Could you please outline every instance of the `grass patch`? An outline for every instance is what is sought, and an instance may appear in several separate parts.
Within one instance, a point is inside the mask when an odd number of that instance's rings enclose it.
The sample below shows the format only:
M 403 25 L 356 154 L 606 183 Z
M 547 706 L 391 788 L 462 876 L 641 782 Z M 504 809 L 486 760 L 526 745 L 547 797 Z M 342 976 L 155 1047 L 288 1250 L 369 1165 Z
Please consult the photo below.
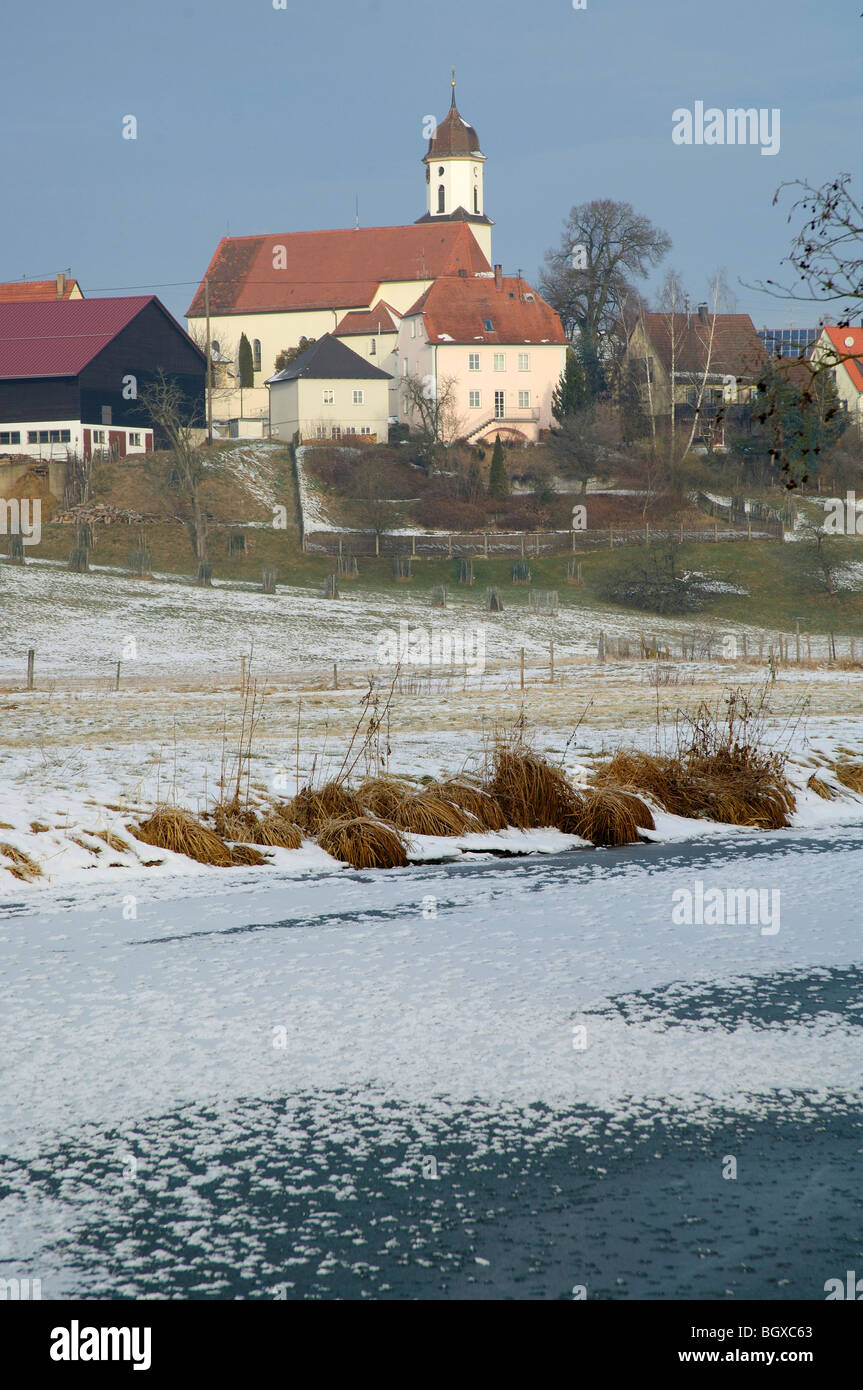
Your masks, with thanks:
M 317 839 L 320 846 L 337 860 L 345 862 L 358 869 L 407 867 L 406 842 L 394 827 L 372 817 L 362 815 L 357 817 L 333 819 L 325 822 L 319 827 Z

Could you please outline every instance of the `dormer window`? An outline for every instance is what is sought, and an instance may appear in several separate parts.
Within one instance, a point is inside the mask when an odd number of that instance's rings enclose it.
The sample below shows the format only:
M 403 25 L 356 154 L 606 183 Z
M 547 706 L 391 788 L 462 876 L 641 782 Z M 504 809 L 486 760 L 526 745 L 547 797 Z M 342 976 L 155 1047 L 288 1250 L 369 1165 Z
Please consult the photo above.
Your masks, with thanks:
M 495 332 L 493 322 L 491 318 L 485 317 L 487 318 L 483 318 L 483 327 L 486 332 Z

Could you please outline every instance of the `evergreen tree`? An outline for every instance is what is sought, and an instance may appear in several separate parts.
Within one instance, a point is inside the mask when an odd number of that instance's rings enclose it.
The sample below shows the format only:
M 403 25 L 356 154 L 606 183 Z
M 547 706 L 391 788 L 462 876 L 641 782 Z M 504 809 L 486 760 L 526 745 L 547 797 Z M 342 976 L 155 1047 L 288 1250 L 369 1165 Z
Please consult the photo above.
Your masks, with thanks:
M 569 415 L 585 407 L 589 400 L 585 373 L 574 350 L 570 346 L 567 350 L 564 371 L 552 395 L 551 407 L 554 418 L 560 423 Z
M 242 332 L 240 340 L 238 354 L 239 382 L 241 389 L 254 387 L 254 373 L 252 349 L 247 336 Z
M 586 385 L 587 403 L 593 402 L 607 394 L 608 386 L 603 363 L 596 339 L 583 331 L 579 336 L 576 352 Z
M 503 446 L 498 433 L 494 447 L 489 478 L 489 493 L 490 497 L 501 500 L 505 499 L 509 496 L 510 490 L 509 480 L 506 467 Z

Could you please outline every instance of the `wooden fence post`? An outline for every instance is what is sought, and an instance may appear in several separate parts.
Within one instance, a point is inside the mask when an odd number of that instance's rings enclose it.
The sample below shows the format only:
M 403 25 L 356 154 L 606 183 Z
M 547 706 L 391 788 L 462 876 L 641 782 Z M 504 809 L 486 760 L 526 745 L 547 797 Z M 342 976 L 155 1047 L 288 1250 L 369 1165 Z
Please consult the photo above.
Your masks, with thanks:
M 115 685 L 114 687 L 115 691 L 119 691 L 120 687 L 120 679 L 121 661 L 117 660 L 116 667 Z
M 520 687 L 523 692 L 525 686 L 524 674 L 525 664 L 525 650 L 522 646 L 520 650 Z
M 550 683 L 554 684 L 554 643 L 552 639 L 550 642 L 550 675 L 549 679 Z
M 34 671 L 35 649 L 29 649 L 27 655 L 27 690 L 33 690 L 34 686 Z
M 337 664 L 335 661 L 333 664 L 333 689 L 338 691 L 338 677 Z

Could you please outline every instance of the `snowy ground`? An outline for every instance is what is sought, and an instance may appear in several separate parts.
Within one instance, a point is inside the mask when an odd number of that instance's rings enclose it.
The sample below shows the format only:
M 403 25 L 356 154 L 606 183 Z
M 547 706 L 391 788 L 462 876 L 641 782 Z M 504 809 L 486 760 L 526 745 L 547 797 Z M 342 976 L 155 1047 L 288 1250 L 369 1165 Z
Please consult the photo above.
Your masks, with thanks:
M 569 1297 L 577 1284 L 591 1297 L 823 1298 L 824 1281 L 860 1264 L 860 1032 L 859 831 L 718 836 L 707 843 L 330 877 L 213 880 L 178 899 L 140 898 L 131 917 L 118 897 L 78 910 L 10 908 L 0 922 L 3 966 L 1 1225 L 6 1277 L 41 1278 L 44 1297 Z M 781 930 L 770 936 L 749 925 L 678 926 L 671 917 L 675 891 L 697 883 L 781 891 Z

